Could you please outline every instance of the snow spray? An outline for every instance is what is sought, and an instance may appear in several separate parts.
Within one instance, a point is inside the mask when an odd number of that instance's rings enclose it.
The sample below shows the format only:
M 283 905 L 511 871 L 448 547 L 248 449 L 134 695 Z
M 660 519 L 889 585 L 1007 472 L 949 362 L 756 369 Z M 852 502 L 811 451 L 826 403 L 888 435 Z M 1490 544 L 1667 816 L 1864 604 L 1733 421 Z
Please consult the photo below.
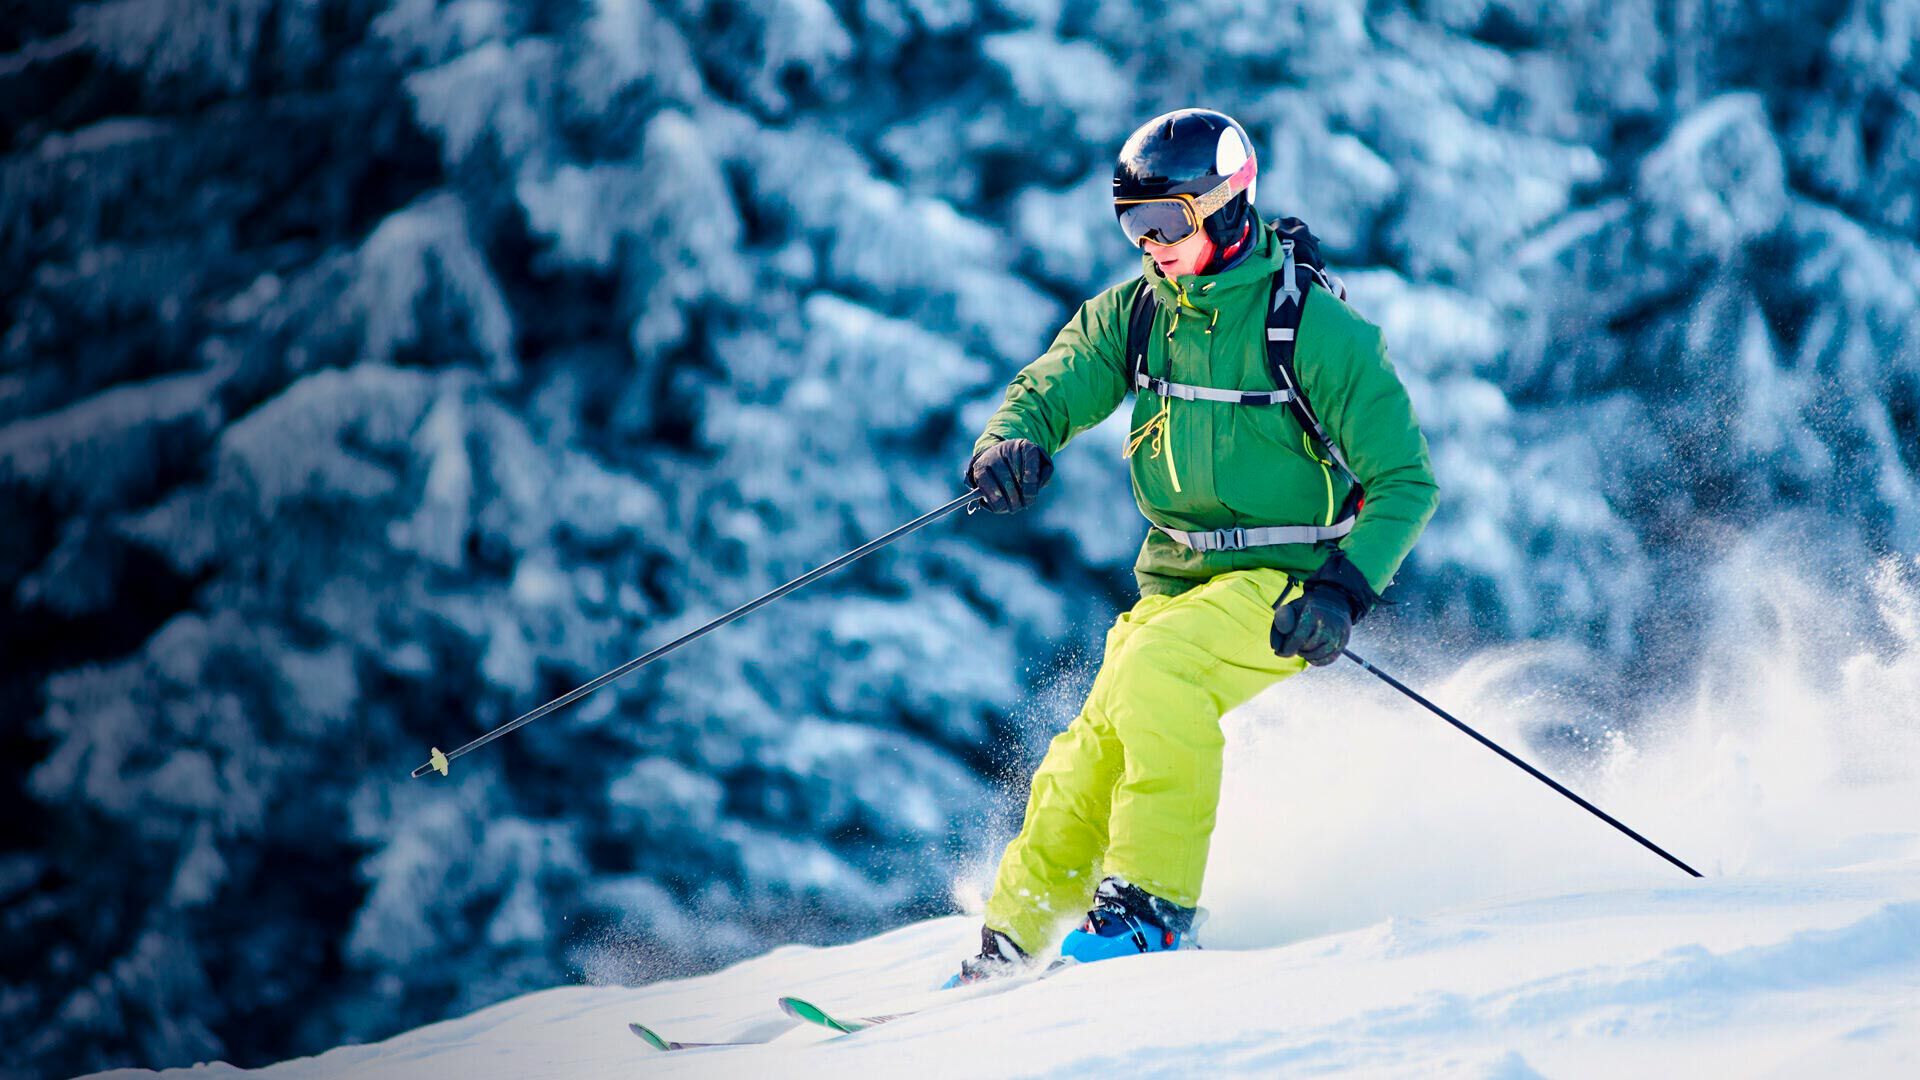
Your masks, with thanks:
M 1697 677 L 1685 691 L 1650 700 L 1576 759 L 1549 756 L 1542 763 L 1565 783 L 1697 860 L 1709 877 L 1830 869 L 1920 853 L 1920 560 L 1885 559 L 1851 590 L 1784 571 L 1777 546 L 1757 537 L 1737 547 L 1712 576 Z M 1203 903 L 1212 915 L 1202 939 L 1219 948 L 1268 946 L 1473 901 L 1626 885 L 1686 887 L 1635 845 L 1348 665 L 1289 680 L 1226 717 L 1226 772 Z M 1509 691 L 1524 668 L 1564 661 L 1567 646 L 1531 645 L 1487 650 L 1426 687 L 1429 696 L 1539 762 L 1528 736 L 1565 720 L 1547 699 Z M 1389 642 L 1369 645 L 1383 660 L 1402 652 Z

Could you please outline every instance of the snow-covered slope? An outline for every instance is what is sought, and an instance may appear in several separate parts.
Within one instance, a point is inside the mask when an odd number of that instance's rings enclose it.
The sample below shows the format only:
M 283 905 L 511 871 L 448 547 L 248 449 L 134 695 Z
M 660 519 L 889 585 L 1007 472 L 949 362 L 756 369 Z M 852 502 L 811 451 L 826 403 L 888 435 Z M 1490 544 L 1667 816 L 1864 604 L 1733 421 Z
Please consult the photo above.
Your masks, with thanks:
M 1736 558 L 1726 578 L 1753 602 L 1729 605 L 1696 643 L 1711 674 L 1632 744 L 1592 731 L 1601 751 L 1546 762 L 1559 771 L 1598 758 L 1601 767 L 1565 772 L 1584 792 L 1709 874 L 1691 881 L 1349 666 L 1318 671 L 1264 696 L 1228 717 L 1228 766 L 1206 895 L 1208 951 L 1090 965 L 996 996 L 961 1001 L 841 1040 L 798 1029 L 765 1046 L 657 1053 L 625 1030 L 635 1020 L 685 1042 L 733 1039 L 779 1018 L 775 997 L 793 993 L 859 1015 L 921 1004 L 969 949 L 976 923 L 963 917 L 927 921 L 837 949 L 783 948 L 715 974 L 633 988 L 578 986 L 535 993 L 385 1041 L 262 1069 L 275 1080 L 357 1077 L 831 1076 L 1344 1074 L 1374 1076 L 1920 1076 L 1920 694 L 1920 606 L 1893 576 L 1875 586 L 1901 647 L 1876 651 L 1826 649 L 1810 636 L 1824 591 L 1772 581 Z M 1549 655 L 1492 651 L 1422 688 L 1515 747 L 1543 709 L 1524 689 Z M 954 886 L 963 908 L 978 900 L 977 880 Z M 220 1066 L 182 1077 L 238 1074 Z
M 1500 1077 L 1920 1075 L 1920 862 L 1904 860 L 1842 870 L 1514 899 L 1402 919 L 1268 949 L 1188 953 L 1084 967 L 999 995 L 960 1002 L 842 1039 L 808 1027 L 761 1046 L 656 1053 L 626 1031 L 626 1022 L 641 1019 L 670 1038 L 694 1041 L 733 1038 L 776 1017 L 775 996 L 790 992 L 868 1013 L 922 1001 L 976 932 L 967 918 L 936 919 L 842 948 L 785 948 L 717 974 L 639 988 L 566 988 L 537 993 L 369 1046 L 346 1048 L 258 1071 L 277 1080 L 335 1077 L 503 1077 L 1274 1074 Z M 242 1073 L 216 1067 L 161 1075 L 208 1077 Z

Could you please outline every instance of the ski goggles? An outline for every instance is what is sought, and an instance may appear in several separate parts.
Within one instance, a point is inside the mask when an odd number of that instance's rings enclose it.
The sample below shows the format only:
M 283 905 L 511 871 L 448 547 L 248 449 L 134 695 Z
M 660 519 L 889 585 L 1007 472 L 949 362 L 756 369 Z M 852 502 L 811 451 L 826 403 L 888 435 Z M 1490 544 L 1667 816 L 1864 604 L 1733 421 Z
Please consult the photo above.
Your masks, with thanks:
M 1137 247 L 1149 242 L 1162 246 L 1182 243 L 1200 229 L 1204 220 L 1224 207 L 1235 196 L 1246 190 L 1256 174 L 1255 159 L 1250 155 L 1244 164 L 1220 184 L 1201 195 L 1183 194 L 1145 198 L 1115 199 L 1115 209 L 1120 225 L 1131 243 Z

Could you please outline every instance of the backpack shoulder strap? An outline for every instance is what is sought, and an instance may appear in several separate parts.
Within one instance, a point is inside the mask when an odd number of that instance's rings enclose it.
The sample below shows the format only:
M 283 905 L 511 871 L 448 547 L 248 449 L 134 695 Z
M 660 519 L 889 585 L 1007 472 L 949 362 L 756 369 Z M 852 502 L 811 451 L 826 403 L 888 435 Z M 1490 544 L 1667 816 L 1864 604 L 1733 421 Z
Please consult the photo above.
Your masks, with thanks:
M 1304 390 L 1295 365 L 1296 337 L 1307 294 L 1314 287 L 1326 289 L 1334 296 L 1334 281 L 1319 262 L 1317 244 L 1299 219 L 1287 218 L 1280 222 L 1283 250 L 1283 264 L 1272 280 L 1272 295 L 1266 326 L 1268 365 L 1277 386 L 1290 392 L 1288 406 L 1304 430 L 1323 447 L 1338 469 L 1359 490 L 1359 481 L 1346 462 L 1343 454 L 1319 421 Z
M 1143 275 L 1135 291 L 1129 310 L 1126 344 L 1126 360 L 1128 375 L 1128 391 L 1132 392 L 1139 384 L 1139 377 L 1146 373 L 1146 361 L 1153 325 L 1159 306 L 1150 282 Z

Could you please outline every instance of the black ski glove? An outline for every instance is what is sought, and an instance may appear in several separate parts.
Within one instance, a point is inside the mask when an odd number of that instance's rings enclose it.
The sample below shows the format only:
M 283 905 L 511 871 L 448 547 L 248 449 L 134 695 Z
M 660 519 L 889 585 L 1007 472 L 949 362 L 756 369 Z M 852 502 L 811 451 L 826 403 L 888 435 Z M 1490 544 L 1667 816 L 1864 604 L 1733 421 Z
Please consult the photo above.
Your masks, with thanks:
M 1317 667 L 1332 663 L 1347 645 L 1353 624 L 1365 615 L 1379 600 L 1361 572 L 1338 550 L 1302 584 L 1302 594 L 1291 601 L 1276 605 L 1270 636 L 1271 647 L 1278 657 L 1299 656 Z
M 1032 503 L 1054 472 L 1049 456 L 1037 445 L 1026 439 L 1016 438 L 996 443 L 982 450 L 972 458 L 966 471 L 966 482 L 980 491 L 986 508 L 993 513 L 1009 513 L 1024 509 Z

